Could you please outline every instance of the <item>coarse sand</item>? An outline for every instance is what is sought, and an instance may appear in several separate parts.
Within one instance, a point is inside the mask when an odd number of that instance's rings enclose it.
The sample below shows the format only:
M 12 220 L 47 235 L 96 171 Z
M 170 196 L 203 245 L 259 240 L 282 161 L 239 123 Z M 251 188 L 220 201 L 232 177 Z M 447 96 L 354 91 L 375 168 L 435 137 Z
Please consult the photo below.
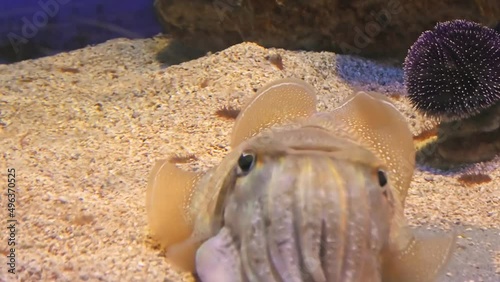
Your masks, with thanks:
M 215 112 L 225 106 L 238 108 L 260 87 L 273 80 L 284 77 L 297 77 L 305 80 L 318 90 L 319 110 L 330 110 L 356 88 L 377 91 L 388 94 L 407 118 L 415 135 L 432 127 L 434 123 L 411 109 L 404 96 L 402 68 L 327 52 L 303 52 L 264 48 L 251 43 L 243 43 L 213 54 L 175 66 L 165 66 L 157 61 L 155 54 L 168 43 L 163 37 L 143 40 L 115 39 L 99 45 L 40 59 L 0 66 L 0 118 L 1 186 L 0 217 L 2 221 L 0 251 L 0 281 L 180 281 L 193 279 L 188 275 L 174 272 L 148 238 L 145 205 L 146 184 L 148 176 L 156 160 L 175 155 L 195 155 L 192 161 L 182 167 L 186 169 L 201 170 L 216 165 L 229 150 L 228 136 L 234 121 L 218 117 Z M 469 186 L 458 180 L 462 172 L 435 171 L 421 165 L 416 169 L 405 211 L 410 223 L 423 232 L 455 229 L 458 237 L 458 246 L 449 267 L 441 277 L 442 281 L 500 281 L 500 170 L 498 161 L 476 166 L 476 170 L 489 175 L 492 181 Z M 7 257 L 11 250 L 7 244 L 7 168 L 14 168 L 16 172 L 15 241 L 16 275 L 8 273 Z M 284 62 L 282 71 L 265 58 L 271 54 L 279 54 Z

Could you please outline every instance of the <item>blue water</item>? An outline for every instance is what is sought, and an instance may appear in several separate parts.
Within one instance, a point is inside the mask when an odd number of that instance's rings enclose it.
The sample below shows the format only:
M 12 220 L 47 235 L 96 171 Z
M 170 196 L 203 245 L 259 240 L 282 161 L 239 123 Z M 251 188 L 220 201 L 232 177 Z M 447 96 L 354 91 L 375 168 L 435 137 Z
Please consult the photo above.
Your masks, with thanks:
M 90 44 L 97 44 L 113 38 L 121 37 L 132 38 L 141 38 L 150 37 L 161 32 L 161 27 L 153 8 L 153 0 L 0 0 L 0 58 L 11 54 L 21 59 L 52 54 L 62 51 L 71 50 L 84 47 Z

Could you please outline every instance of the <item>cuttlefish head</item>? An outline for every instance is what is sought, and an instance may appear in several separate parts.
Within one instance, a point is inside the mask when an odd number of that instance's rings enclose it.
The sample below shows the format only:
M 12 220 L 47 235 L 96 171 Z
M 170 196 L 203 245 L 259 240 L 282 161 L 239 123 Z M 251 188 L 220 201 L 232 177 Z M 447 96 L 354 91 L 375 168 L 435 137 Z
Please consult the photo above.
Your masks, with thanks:
M 309 126 L 299 126 L 298 128 L 270 130 L 250 139 L 241 146 L 241 152 L 226 180 L 229 191 L 224 194 L 217 214 L 222 215 L 218 229 L 226 228 L 231 236 L 229 241 L 217 234 L 202 245 L 197 254 L 197 271 L 203 281 L 341 281 L 350 272 L 354 281 L 374 281 L 369 279 L 379 275 L 380 262 L 378 258 L 384 248 L 388 248 L 391 226 L 398 202 L 391 188 L 390 178 L 383 163 L 370 151 L 349 140 L 337 137 L 324 128 Z M 219 250 L 211 248 L 214 240 L 225 241 Z M 349 266 L 340 263 L 344 258 L 349 260 Z M 219 262 L 215 266 L 212 261 Z
M 413 172 L 414 162 L 414 150 L 410 132 L 402 116 L 389 101 L 378 94 L 360 92 L 350 97 L 330 113 L 316 113 L 316 100 L 313 88 L 299 79 L 283 79 L 264 86 L 242 110 L 236 121 L 231 138 L 232 151 L 222 160 L 221 164 L 202 175 L 184 171 L 165 161 L 157 163 L 150 176 L 146 203 L 151 234 L 167 251 L 167 257 L 183 270 L 194 271 L 195 253 L 202 243 L 216 235 L 224 225 L 238 220 L 226 219 L 228 200 L 236 195 L 235 190 L 252 192 L 257 187 L 266 188 L 275 192 L 284 187 L 290 190 L 308 194 L 297 198 L 302 201 L 314 203 L 322 194 L 313 187 L 338 187 L 326 191 L 341 191 L 365 193 L 370 207 L 380 206 L 373 214 L 377 219 L 377 227 L 382 233 L 389 232 L 389 236 L 380 236 L 389 239 L 380 241 L 389 257 L 384 263 L 388 279 L 404 277 L 419 265 L 431 266 L 432 262 L 419 250 L 433 251 L 426 243 L 422 243 L 406 230 L 401 210 Z M 286 123 L 294 123 L 296 128 L 282 131 L 296 133 L 286 137 L 272 128 Z M 447 261 L 449 249 L 431 255 L 443 262 Z M 381 176 L 386 178 L 387 184 L 380 187 Z M 252 174 L 244 172 L 247 167 L 252 169 Z M 282 184 L 275 186 L 277 178 Z M 319 212 L 313 209 L 302 212 Z M 299 179 L 310 183 L 298 183 Z M 245 200 L 246 196 L 241 196 L 240 200 Z M 333 186 L 324 183 L 337 183 Z M 337 195 L 337 200 L 343 198 Z

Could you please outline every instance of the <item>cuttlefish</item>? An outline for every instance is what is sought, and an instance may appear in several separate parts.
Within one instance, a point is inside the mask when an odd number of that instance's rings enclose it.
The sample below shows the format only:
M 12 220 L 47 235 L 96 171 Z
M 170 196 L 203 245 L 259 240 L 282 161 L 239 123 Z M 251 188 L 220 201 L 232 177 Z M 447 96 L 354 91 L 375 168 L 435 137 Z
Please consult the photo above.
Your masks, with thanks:
M 202 174 L 182 170 L 167 161 L 157 162 L 150 176 L 147 194 L 147 210 L 151 235 L 167 250 L 166 255 L 171 262 L 184 270 L 196 272 L 202 281 L 392 281 L 419 282 L 434 281 L 448 263 L 455 242 L 453 234 L 416 234 L 407 226 L 403 213 L 404 204 L 415 166 L 415 150 L 410 130 L 404 117 L 386 97 L 378 93 L 358 92 L 350 96 L 331 112 L 316 112 L 316 97 L 314 89 L 302 80 L 289 78 L 275 81 L 263 87 L 242 109 L 234 125 L 230 142 L 232 149 L 219 165 Z

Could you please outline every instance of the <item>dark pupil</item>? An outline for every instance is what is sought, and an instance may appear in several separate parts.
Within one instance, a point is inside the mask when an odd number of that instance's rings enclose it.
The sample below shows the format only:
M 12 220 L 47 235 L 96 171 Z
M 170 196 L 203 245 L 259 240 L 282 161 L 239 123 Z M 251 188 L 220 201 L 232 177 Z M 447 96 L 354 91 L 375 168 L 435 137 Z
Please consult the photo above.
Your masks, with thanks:
M 251 168 L 254 161 L 254 155 L 252 154 L 243 154 L 239 157 L 238 161 L 238 165 L 242 171 L 243 172 L 248 172 Z
M 387 180 L 385 172 L 381 170 L 378 170 L 377 174 L 378 174 L 379 185 L 382 187 L 386 185 L 387 184 Z

